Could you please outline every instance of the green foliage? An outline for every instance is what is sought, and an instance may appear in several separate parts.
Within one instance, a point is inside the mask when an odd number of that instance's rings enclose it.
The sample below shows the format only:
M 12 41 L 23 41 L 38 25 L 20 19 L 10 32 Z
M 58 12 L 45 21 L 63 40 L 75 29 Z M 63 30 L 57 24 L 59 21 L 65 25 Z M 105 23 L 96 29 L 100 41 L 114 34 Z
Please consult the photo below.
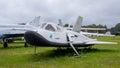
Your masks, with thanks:
M 107 26 L 105 25 L 100 25 L 102 24 L 96 25 L 97 24 L 93 24 L 91 25 L 81 26 L 84 28 L 107 28 Z
M 120 30 L 120 23 L 118 23 L 115 27 L 119 32 Z
M 70 28 L 73 28 L 73 25 L 70 25 Z
M 69 25 L 70 24 L 65 24 L 64 27 L 68 27 Z
M 116 26 L 112 28 L 110 29 L 112 30 L 110 30 L 112 34 L 119 35 L 120 35 L 120 23 L 119 23 L 117 24 L 116 25 Z

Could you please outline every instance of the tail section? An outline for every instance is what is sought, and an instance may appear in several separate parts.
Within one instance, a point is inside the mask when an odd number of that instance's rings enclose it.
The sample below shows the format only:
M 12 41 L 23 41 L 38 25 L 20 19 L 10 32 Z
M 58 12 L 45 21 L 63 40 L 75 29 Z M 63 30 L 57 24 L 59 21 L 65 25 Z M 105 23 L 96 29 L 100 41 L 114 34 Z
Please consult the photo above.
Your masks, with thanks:
M 73 31 L 78 32 L 78 34 L 81 30 L 81 26 L 83 19 L 81 16 L 79 16 L 74 26 L 73 27 Z
M 31 25 L 36 27 L 40 26 L 39 19 L 40 21 L 40 16 L 36 17 L 35 18 L 35 19 L 28 23 L 27 24 L 27 25 Z
M 63 27 L 63 24 L 61 19 L 58 20 L 59 24 L 58 25 L 62 27 Z

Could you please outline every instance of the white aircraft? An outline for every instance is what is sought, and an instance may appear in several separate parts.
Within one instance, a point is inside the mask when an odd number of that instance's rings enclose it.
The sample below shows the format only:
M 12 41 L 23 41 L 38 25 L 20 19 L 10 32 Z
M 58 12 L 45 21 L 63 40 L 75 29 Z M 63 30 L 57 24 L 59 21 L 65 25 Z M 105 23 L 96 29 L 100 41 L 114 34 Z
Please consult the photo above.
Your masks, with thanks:
M 3 46 L 6 47 L 7 47 L 7 40 L 5 39 L 16 37 L 23 37 L 25 32 L 29 30 L 36 30 L 34 29 L 39 28 L 40 23 L 39 25 L 40 16 L 36 17 L 33 21 L 28 23 L 25 25 L 7 25 L 9 24 L 5 25 L 7 24 L 3 25 L 0 25 L 0 39 L 4 40 L 3 41 Z
M 25 32 L 25 35 L 24 35 L 26 42 L 32 45 L 36 46 L 51 47 L 71 47 L 79 57 L 79 54 L 75 48 L 76 47 L 84 47 L 91 46 L 95 44 L 117 44 L 114 42 L 109 42 L 97 41 L 96 39 L 92 39 L 87 37 L 80 33 L 79 34 L 80 29 L 81 28 L 77 26 L 80 25 L 80 21 L 78 20 L 75 25 L 73 29 L 75 30 L 67 30 L 60 26 L 53 23 L 48 23 L 50 22 L 42 24 L 41 28 L 38 29 L 33 31 L 29 31 Z

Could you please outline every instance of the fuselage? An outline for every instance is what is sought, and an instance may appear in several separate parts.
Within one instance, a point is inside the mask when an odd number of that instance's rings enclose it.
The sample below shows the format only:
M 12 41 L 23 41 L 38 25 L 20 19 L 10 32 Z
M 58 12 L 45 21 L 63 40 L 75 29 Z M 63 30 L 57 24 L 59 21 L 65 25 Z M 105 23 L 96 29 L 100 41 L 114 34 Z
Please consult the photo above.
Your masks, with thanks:
M 89 40 L 89 38 L 83 35 L 73 31 L 67 30 L 59 26 L 52 23 L 48 23 L 44 25 L 39 29 L 38 29 L 35 31 L 27 31 L 25 34 L 25 40 L 32 45 L 41 46 L 54 46 L 52 47 L 56 46 L 54 47 L 58 46 L 57 47 L 69 46 L 68 43 L 67 34 L 69 34 L 72 40 L 73 45 L 77 46 L 75 47 L 80 46 L 88 46 L 92 44 L 85 44 L 84 45 L 85 41 Z

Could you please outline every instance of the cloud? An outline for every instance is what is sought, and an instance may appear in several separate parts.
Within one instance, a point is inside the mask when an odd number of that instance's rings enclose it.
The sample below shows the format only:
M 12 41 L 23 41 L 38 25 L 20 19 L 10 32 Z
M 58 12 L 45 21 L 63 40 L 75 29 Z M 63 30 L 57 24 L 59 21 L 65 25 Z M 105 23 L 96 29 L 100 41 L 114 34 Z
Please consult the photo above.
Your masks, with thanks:
M 73 24 L 76 20 L 79 15 L 83 17 L 84 21 L 83 20 L 83 25 L 92 24 L 101 24 L 109 26 L 107 27 L 111 27 L 113 26 L 119 22 L 120 22 L 120 4 L 119 5 L 120 1 L 118 0 L 86 0 L 9 0 L 0 0 L 0 24 L 3 23 L 9 24 L 14 23 L 28 22 L 32 20 L 35 16 L 39 16 L 40 15 L 42 19 L 40 20 L 43 22 L 51 21 L 52 22 L 59 22 L 56 20 L 61 19 L 62 19 L 62 22 L 67 23 Z

